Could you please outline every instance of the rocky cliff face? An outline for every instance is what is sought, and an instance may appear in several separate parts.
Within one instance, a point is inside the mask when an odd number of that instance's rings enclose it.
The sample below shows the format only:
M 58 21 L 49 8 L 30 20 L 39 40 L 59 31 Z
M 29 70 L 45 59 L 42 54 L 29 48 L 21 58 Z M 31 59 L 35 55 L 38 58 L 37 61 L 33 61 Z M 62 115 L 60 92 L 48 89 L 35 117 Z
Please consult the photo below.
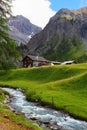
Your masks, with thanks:
M 62 9 L 56 13 L 56 15 L 52 17 L 46 27 L 38 34 L 33 37 L 28 44 L 28 48 L 30 49 L 30 53 L 32 53 L 40 55 L 44 55 L 50 59 L 57 60 L 62 60 L 81 59 L 81 56 L 84 60 L 83 56 L 84 58 L 84 54 L 86 58 L 86 49 L 84 52 L 84 45 L 86 48 L 87 44 L 87 8 L 81 8 L 83 9 L 75 10 L 72 11 L 67 9 Z
M 34 35 L 37 33 L 39 33 L 41 30 L 41 28 L 37 26 L 32 24 L 29 20 L 21 15 L 19 15 L 15 17 L 10 17 L 8 23 L 7 23 L 10 29 L 10 31 L 8 32 L 11 37 L 15 40 L 16 40 L 18 44 L 23 43 L 24 44 L 28 43 L 29 39 Z

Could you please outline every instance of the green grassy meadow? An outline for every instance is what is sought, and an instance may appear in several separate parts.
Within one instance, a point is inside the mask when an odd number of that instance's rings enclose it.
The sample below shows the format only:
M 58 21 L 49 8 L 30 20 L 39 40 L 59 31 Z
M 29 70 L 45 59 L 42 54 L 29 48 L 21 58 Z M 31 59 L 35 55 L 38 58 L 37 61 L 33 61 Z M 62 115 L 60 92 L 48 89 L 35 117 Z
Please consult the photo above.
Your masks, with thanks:
M 37 99 L 43 103 L 43 104 L 50 105 L 55 108 L 67 112 L 71 115 L 72 115 L 76 118 L 78 118 L 83 120 L 87 120 L 87 63 L 82 63 L 84 64 L 65 65 L 53 66 L 45 67 L 20 69 L 5 71 L 1 70 L 0 73 L 0 84 L 3 85 L 8 85 L 12 87 L 19 88 L 23 89 L 27 97 L 27 99 L 33 101 Z
M 41 130 L 43 129 L 41 128 L 35 123 L 31 121 L 28 121 L 23 115 L 17 114 L 14 113 L 10 111 L 10 109 L 8 105 L 3 103 L 4 99 L 5 100 L 7 94 L 8 96 L 8 92 L 4 91 L 5 90 L 0 89 L 0 128 L 4 130 L 16 130 L 14 129 L 19 130 L 21 130 L 21 126 L 22 128 L 22 130 Z

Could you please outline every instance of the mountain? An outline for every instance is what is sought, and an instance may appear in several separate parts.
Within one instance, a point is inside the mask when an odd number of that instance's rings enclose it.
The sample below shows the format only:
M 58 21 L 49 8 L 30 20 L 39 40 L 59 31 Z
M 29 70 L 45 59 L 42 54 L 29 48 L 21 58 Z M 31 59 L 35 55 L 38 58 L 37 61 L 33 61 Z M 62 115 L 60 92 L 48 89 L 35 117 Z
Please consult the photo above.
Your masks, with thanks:
M 7 23 L 10 29 L 10 31 L 8 31 L 8 33 L 11 37 L 12 38 L 16 41 L 17 41 L 17 42 L 20 46 L 20 42 L 21 43 L 25 44 L 28 43 L 29 39 L 34 35 L 37 33 L 39 33 L 42 29 L 41 28 L 37 26 L 32 24 L 28 19 L 21 15 L 17 15 L 16 17 L 10 17 L 8 23 Z
M 52 17 L 46 27 L 39 33 L 32 37 L 27 46 L 28 46 L 29 50 L 30 50 L 29 53 L 39 55 L 43 55 L 47 58 L 52 60 L 56 60 L 60 61 L 69 60 L 73 59 L 79 62 L 82 62 L 87 60 L 87 24 L 87 8 L 83 8 L 76 10 L 62 9 L 57 12 L 55 16 Z

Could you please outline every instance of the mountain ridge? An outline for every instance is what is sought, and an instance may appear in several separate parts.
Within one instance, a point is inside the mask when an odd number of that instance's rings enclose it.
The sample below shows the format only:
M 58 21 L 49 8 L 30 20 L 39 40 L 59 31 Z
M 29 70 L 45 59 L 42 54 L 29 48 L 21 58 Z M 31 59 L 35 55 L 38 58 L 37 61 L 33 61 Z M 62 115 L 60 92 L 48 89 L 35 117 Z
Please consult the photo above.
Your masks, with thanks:
M 85 47 L 83 46 L 87 46 L 87 12 L 87 8 L 83 8 L 76 10 L 62 9 L 57 12 L 52 18 L 50 18 L 49 22 L 46 26 L 42 31 L 31 38 L 30 42 L 28 43 L 28 47 L 30 51 L 31 54 L 42 55 L 43 55 L 49 58 L 49 59 L 60 60 L 67 60 L 67 56 L 68 57 L 71 59 L 76 59 L 80 58 L 81 60 L 81 56 L 83 57 L 85 56 L 82 56 L 87 54 L 83 52 L 85 52 L 84 49 Z M 82 55 L 78 52 L 79 54 L 78 56 L 74 56 L 76 55 L 72 53 L 78 53 L 75 51 L 80 51 L 82 54 Z M 69 53 L 72 55 L 70 58 Z M 54 55 L 54 57 L 52 53 L 56 54 Z M 48 56 L 51 55 L 53 56 Z M 61 54 L 63 55 L 60 55 Z M 66 56 L 63 56 L 64 55 Z
M 7 24 L 10 29 L 8 32 L 8 33 L 11 37 L 12 38 L 20 45 L 20 43 L 27 44 L 31 37 L 42 30 L 41 28 L 31 23 L 30 20 L 21 15 L 18 15 L 14 17 L 10 17 L 7 23 Z

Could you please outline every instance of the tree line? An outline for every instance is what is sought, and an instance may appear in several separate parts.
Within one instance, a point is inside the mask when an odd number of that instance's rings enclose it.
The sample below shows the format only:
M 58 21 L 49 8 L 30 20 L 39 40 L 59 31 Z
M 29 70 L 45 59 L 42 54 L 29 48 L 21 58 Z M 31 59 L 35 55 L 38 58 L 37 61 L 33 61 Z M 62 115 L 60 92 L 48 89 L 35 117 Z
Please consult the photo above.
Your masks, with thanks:
M 8 27 L 6 23 L 7 22 L 9 17 L 12 15 L 11 8 L 12 0 L 0 0 L 0 69 L 8 69 L 17 67 L 17 61 L 20 55 L 18 51 L 17 50 L 17 45 L 15 41 L 9 37 L 8 33 L 7 33 L 9 28 Z

